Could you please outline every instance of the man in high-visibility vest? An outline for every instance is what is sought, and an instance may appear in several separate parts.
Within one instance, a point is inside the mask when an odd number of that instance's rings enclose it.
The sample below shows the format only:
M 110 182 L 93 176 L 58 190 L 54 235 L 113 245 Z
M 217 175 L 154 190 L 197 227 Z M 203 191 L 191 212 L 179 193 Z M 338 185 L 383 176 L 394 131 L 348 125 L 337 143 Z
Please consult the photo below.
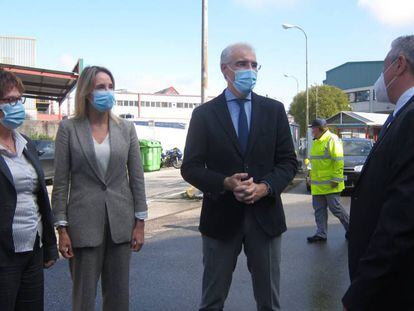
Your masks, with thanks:
M 343 172 L 344 162 L 342 141 L 334 134 L 330 132 L 327 126 L 326 120 L 318 118 L 311 123 L 312 133 L 314 139 L 310 154 L 311 168 L 311 172 L 310 176 L 311 182 L 311 186 L 312 202 L 315 213 L 315 219 L 317 227 L 316 234 L 307 238 L 308 243 L 322 242 L 326 242 L 327 236 L 328 207 L 332 214 L 338 218 L 344 227 L 346 232 L 348 231 L 349 220 L 349 216 L 339 201 L 341 191 L 344 189 L 344 179 Z M 348 234 L 345 234 L 346 239 Z

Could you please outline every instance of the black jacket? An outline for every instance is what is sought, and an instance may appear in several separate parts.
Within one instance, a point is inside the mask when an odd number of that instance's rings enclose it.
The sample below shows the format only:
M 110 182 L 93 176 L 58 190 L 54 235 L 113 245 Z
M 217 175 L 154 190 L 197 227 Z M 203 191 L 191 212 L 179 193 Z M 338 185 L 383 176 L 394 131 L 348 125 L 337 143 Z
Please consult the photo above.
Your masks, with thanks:
M 349 268 L 351 280 L 351 285 L 343 299 L 343 303 L 348 310 L 414 310 L 414 96 L 402 109 L 386 131 L 384 135 L 375 145 L 365 165 L 351 200 L 349 255 Z
M 16 206 L 17 195 L 11 173 L 7 165 L 2 156 L 0 156 L 0 263 L 5 261 L 8 256 L 14 252 L 14 246 L 12 234 L 12 224 Z M 52 221 L 51 210 L 48 195 L 44 178 L 44 174 L 40 164 L 35 146 L 26 136 L 25 138 L 28 142 L 23 153 L 35 169 L 38 175 L 39 183 L 39 190 L 37 194 L 37 201 L 42 218 L 43 228 L 43 236 L 42 240 L 44 253 L 44 261 L 52 260 L 56 260 L 58 256 L 55 233 Z
M 257 220 L 265 232 L 271 237 L 278 236 L 286 230 L 286 224 L 280 194 L 297 173 L 297 162 L 287 117 L 283 106 L 280 102 L 252 93 L 252 113 L 249 140 L 245 157 L 241 152 L 236 133 L 228 110 L 224 93 L 221 95 L 194 110 L 189 127 L 181 172 L 184 179 L 202 191 L 204 195 L 199 228 L 202 234 L 215 238 L 225 239 L 234 235 L 241 226 L 244 215 L 244 208 L 253 208 Z M 246 171 L 255 182 L 266 181 L 272 189 L 273 195 L 265 197 L 248 207 L 236 200 L 232 192 L 224 191 L 223 182 L 225 177 Z

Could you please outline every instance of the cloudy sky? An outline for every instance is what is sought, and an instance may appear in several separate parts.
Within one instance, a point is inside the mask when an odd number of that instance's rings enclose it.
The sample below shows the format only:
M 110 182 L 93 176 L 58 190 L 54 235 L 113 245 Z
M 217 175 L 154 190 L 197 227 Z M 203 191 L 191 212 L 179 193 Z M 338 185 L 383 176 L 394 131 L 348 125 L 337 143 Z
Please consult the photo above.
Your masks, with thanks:
M 0 35 L 31 37 L 37 38 L 37 66 L 70 71 L 78 58 L 83 58 L 85 64 L 104 65 L 114 72 L 118 87 L 150 93 L 173 85 L 181 94 L 200 94 L 201 0 L 173 0 L 67 1 L 11 1 L 0 0 L 3 15 L 0 19 Z M 327 70 L 349 61 L 382 60 L 387 52 L 392 40 L 399 35 L 412 34 L 414 27 L 414 1 L 410 0 L 209 0 L 209 95 L 217 95 L 226 86 L 219 69 L 219 57 L 222 49 L 229 44 L 242 41 L 251 43 L 256 49 L 258 60 L 262 65 L 256 89 L 258 93 L 279 99 L 288 107 L 296 91 L 296 82 L 290 78 L 285 78 L 283 74 L 293 75 L 298 78 L 301 91 L 305 88 L 305 42 L 303 34 L 296 29 L 284 30 L 280 24 L 285 23 L 300 25 L 308 34 L 309 54 L 309 84 L 322 83 Z

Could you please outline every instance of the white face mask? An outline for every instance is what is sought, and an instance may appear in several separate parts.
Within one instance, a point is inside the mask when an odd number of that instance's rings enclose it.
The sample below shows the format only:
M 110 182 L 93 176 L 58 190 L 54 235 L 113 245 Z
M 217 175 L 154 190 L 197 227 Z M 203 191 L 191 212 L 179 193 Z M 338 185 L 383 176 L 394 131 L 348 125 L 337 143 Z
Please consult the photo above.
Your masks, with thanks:
M 384 74 L 382 72 L 380 76 L 378 79 L 375 83 L 374 85 L 374 89 L 376 97 L 376 101 L 379 102 L 390 102 L 389 97 L 387 92 L 387 88 L 385 84 L 384 78 Z
M 388 89 L 391 85 L 397 78 L 397 76 L 392 79 L 388 84 L 388 85 L 385 84 L 384 75 L 393 65 L 395 61 L 391 63 L 391 64 L 380 76 L 377 80 L 374 85 L 374 89 L 376 97 L 377 102 L 385 102 L 389 103 L 390 101 L 388 94 Z

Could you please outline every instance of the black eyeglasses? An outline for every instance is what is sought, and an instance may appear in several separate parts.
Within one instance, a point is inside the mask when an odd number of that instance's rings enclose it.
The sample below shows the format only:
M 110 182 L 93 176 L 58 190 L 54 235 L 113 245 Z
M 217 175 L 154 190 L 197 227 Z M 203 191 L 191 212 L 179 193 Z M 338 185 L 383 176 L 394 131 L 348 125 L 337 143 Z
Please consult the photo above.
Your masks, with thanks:
M 16 97 L 9 97 L 11 98 L 6 98 L 0 99 L 0 104 L 9 104 L 13 106 L 20 102 L 22 104 L 24 104 L 27 98 L 23 97 L 14 98 Z

